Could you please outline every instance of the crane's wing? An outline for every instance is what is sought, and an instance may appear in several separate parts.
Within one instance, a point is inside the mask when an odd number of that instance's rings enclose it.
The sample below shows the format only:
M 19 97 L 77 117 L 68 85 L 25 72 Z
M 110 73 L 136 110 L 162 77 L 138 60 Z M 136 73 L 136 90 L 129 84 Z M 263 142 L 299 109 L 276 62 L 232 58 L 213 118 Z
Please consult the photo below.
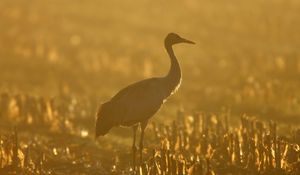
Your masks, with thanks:
M 112 107 L 113 105 L 114 114 L 113 118 L 118 118 L 119 124 L 122 125 L 129 126 L 139 122 L 147 120 L 151 117 L 157 112 L 164 101 L 164 89 L 163 84 L 160 78 L 150 78 L 152 79 L 147 79 L 133 84 L 123 89 L 114 96 L 109 102 Z

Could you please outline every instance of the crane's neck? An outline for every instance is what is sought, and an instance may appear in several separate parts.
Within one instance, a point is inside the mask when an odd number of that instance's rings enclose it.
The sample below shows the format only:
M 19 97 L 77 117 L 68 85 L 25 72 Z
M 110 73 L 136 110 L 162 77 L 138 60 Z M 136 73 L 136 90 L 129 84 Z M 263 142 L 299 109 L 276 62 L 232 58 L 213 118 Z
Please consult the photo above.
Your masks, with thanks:
M 165 47 L 168 53 L 170 58 L 171 64 L 169 71 L 165 78 L 167 86 L 167 89 L 168 93 L 172 94 L 172 92 L 177 91 L 175 90 L 179 87 L 181 80 L 181 69 L 177 59 L 175 55 L 171 44 L 168 44 L 166 41 L 165 43 Z

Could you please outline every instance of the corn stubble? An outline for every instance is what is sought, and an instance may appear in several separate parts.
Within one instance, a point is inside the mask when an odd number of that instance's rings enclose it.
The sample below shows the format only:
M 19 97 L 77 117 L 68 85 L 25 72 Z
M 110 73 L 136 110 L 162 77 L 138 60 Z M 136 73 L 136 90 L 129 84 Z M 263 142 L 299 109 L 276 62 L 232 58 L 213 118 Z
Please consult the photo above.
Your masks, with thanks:
M 295 175 L 300 174 L 300 130 L 295 129 L 285 136 L 279 136 L 277 124 L 273 121 L 262 122 L 245 115 L 241 117 L 239 126 L 233 126 L 228 120 L 232 117 L 230 112 L 222 112 L 218 115 L 202 113 L 186 114 L 180 110 L 172 124 L 168 125 L 155 122 L 147 129 L 148 138 L 153 144 L 146 144 L 146 160 L 139 165 L 135 172 L 129 162 L 130 147 L 126 153 L 126 158 L 122 158 L 122 153 L 115 156 L 112 165 L 105 165 L 102 157 L 98 156 L 99 148 L 94 143 L 91 136 L 84 132 L 77 133 L 76 127 L 81 127 L 72 117 L 78 110 L 87 111 L 91 109 L 86 106 L 62 109 L 49 104 L 51 100 L 45 100 L 36 103 L 46 104 L 42 113 L 29 112 L 18 119 L 18 127 L 5 134 L 0 134 L 0 174 L 136 174 L 145 175 L 168 174 L 172 175 L 179 174 L 195 175 L 234 174 L 246 174 L 277 175 L 284 174 Z M 28 127 L 33 127 L 41 125 L 51 131 L 50 135 L 44 136 L 24 136 L 20 139 L 20 134 Z M 4 114 L 10 117 L 5 121 L 14 120 L 22 113 L 14 112 L 15 108 L 8 107 Z M 75 99 L 63 102 L 70 106 Z M 57 129 L 53 130 L 54 125 L 48 123 L 55 123 Z M 66 141 L 68 136 L 73 141 Z M 38 121 L 35 116 L 39 116 Z M 107 157 L 112 156 L 107 153 Z M 49 139 L 55 137 L 53 140 Z

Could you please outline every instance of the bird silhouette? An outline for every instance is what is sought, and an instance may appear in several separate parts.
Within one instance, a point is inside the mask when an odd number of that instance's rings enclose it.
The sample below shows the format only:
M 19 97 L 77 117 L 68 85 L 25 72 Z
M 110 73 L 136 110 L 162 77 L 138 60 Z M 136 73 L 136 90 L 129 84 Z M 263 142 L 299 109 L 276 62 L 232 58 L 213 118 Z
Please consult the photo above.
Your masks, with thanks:
M 146 127 L 149 119 L 157 112 L 169 96 L 176 92 L 180 85 L 181 81 L 181 69 L 173 50 L 172 45 L 180 43 L 185 43 L 196 44 L 193 42 L 185 39 L 174 33 L 169 33 L 164 40 L 164 46 L 170 58 L 171 64 L 168 74 L 163 77 L 156 77 L 143 80 L 132 84 L 119 91 L 119 92 L 108 101 L 102 104 L 99 108 L 96 115 L 96 125 L 95 129 L 96 133 L 95 137 L 103 136 L 108 133 L 111 128 L 115 126 L 132 126 L 133 130 L 133 143 L 132 147 L 133 155 L 133 166 L 135 167 L 136 148 L 135 144 L 136 138 L 136 131 L 139 124 L 141 128 L 141 134 L 139 146 L 140 156 L 140 161 L 142 161 L 142 156 L 144 133 Z

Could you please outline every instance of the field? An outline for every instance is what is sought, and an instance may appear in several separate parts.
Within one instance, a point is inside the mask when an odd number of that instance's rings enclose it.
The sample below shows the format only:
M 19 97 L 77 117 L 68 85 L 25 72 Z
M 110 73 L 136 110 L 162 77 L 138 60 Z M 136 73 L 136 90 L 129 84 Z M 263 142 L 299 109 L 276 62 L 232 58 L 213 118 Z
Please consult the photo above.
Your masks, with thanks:
M 116 1 L 92 0 L 88 1 L 72 0 L 0 0 L 0 174 L 170 174 L 300 174 L 300 28 L 300 2 L 296 0 L 274 0 L 230 1 L 218 0 L 154 1 L 146 0 Z M 170 61 L 163 46 L 164 37 L 171 31 L 195 42 L 196 45 L 177 45 L 173 48 L 182 68 L 183 80 L 179 91 L 168 100 L 150 122 L 146 130 L 145 139 L 144 159 L 135 171 L 132 165 L 131 145 L 132 141 L 132 128 L 113 128 L 108 135 L 94 140 L 95 124 L 95 116 L 98 106 L 109 99 L 122 88 L 129 84 L 146 78 L 165 75 L 169 69 Z

